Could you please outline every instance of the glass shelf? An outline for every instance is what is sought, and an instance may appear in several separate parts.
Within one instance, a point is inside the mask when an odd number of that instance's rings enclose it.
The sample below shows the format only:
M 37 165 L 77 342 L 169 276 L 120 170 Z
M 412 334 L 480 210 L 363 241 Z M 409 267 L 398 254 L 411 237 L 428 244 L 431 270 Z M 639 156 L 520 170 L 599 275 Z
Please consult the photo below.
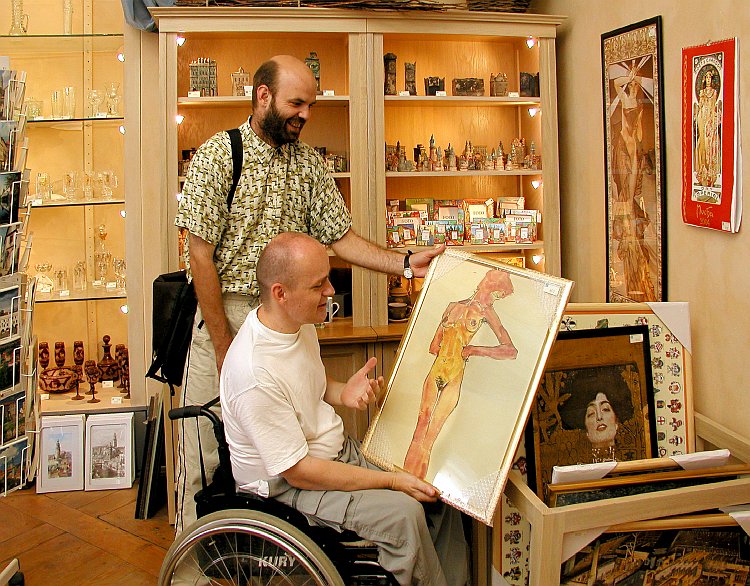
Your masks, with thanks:
M 70 290 L 68 295 L 60 297 L 59 292 L 53 290 L 51 293 L 44 293 L 37 291 L 35 300 L 37 303 L 58 302 L 83 301 L 113 299 L 126 299 L 127 295 L 126 291 L 114 288 L 110 289 L 89 287 L 88 289 L 79 291 Z
M 64 130 L 78 130 L 83 127 L 83 123 L 90 122 L 96 122 L 98 126 L 106 126 L 108 122 L 113 126 L 121 126 L 113 123 L 124 121 L 124 116 L 107 116 L 105 117 L 64 118 L 57 119 L 47 118 L 38 118 L 26 120 L 29 127 L 42 128 L 54 128 Z
M 56 35 L 20 35 L 16 36 L 0 35 L 0 54 L 11 54 L 16 57 L 33 54 L 66 53 L 82 52 L 88 50 L 99 52 L 115 52 L 124 45 L 124 34 L 84 34 L 66 35 L 58 34 Z M 86 45 L 90 42 L 90 48 Z
M 54 194 L 52 195 L 53 201 L 45 202 L 38 199 L 31 199 L 30 202 L 33 208 L 38 208 L 75 206 L 96 205 L 107 205 L 118 204 L 123 205 L 126 201 L 123 199 L 101 199 L 103 198 L 89 199 L 71 200 L 64 198 L 64 196 Z M 54 198 L 62 198 L 57 200 Z

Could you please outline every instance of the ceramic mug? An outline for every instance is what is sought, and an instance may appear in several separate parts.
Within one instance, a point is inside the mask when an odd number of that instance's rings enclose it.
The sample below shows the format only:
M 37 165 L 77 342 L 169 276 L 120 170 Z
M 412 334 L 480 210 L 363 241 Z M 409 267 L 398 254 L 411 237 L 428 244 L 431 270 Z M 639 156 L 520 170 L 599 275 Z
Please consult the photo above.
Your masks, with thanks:
M 329 296 L 327 299 L 327 312 L 325 322 L 328 323 L 332 323 L 334 317 L 340 308 L 340 304 L 332 300 L 334 298 Z
M 395 320 L 404 320 L 409 316 L 410 312 L 410 308 L 408 304 L 401 302 L 389 302 L 388 305 L 388 315 L 390 319 Z

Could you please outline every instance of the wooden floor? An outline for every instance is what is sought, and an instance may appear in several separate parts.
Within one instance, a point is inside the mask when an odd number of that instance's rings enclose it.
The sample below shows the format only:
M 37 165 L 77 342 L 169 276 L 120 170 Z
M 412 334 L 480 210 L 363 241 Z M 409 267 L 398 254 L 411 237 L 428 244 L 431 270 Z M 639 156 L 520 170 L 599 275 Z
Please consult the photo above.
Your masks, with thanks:
M 166 507 L 149 520 L 135 520 L 134 515 L 137 486 L 127 490 L 52 493 L 36 495 L 33 488 L 14 492 L 6 497 L 0 497 L 0 571 L 14 558 L 18 558 L 28 586 L 69 585 L 113 585 L 122 586 L 155 584 L 163 558 L 173 539 L 175 529 L 168 524 Z

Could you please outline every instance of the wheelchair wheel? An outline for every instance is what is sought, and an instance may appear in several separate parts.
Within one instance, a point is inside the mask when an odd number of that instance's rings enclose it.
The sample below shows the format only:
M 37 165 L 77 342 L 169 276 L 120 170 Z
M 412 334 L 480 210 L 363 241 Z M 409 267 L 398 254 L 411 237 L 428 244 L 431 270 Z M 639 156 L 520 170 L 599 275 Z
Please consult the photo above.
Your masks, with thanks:
M 162 586 L 175 584 L 238 586 L 314 585 L 321 586 L 344 586 L 343 580 L 331 561 L 319 547 L 300 530 L 278 518 L 258 511 L 236 509 L 215 512 L 199 519 L 179 535 L 168 551 L 162 565 L 158 584 Z

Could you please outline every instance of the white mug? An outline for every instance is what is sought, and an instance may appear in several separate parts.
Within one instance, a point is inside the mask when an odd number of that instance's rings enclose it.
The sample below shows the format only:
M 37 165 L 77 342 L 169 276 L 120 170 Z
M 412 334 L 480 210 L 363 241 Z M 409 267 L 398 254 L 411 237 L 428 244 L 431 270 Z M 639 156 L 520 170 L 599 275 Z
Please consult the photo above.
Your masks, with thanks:
M 326 323 L 332 323 L 335 315 L 338 311 L 340 307 L 340 304 L 334 301 L 333 302 L 333 297 L 328 296 L 327 299 L 327 312 L 325 320 Z

